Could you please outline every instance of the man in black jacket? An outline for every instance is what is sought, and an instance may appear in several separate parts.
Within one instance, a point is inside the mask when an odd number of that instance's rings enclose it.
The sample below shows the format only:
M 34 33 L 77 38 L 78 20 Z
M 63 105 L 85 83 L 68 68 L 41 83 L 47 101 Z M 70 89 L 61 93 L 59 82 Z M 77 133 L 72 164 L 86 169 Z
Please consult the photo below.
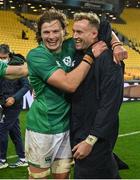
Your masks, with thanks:
M 112 179 L 119 178 L 118 169 L 112 152 L 117 138 L 119 125 L 118 113 L 122 102 L 123 92 L 123 76 L 122 65 L 116 64 L 113 61 L 112 50 L 109 49 L 104 52 L 96 59 L 94 57 L 94 64 L 90 64 L 87 62 L 91 67 L 89 73 L 85 79 L 74 94 L 72 98 L 71 130 L 71 142 L 73 154 L 75 161 L 74 174 L 74 178 L 79 179 Z M 75 14 L 74 21 L 73 32 L 73 36 L 75 40 L 76 48 L 78 50 L 75 58 L 76 66 L 79 64 L 84 54 L 84 50 L 90 46 L 98 41 L 99 21 L 98 17 L 90 13 L 81 13 Z M 115 48 L 121 44 L 115 43 L 113 48 Z M 111 33 L 105 38 L 111 38 Z M 89 57 L 87 57 L 86 62 Z
M 27 78 L 20 78 L 16 80 L 9 80 L 4 78 L 0 78 L 0 102 L 2 109 L 2 115 L 0 121 L 0 169 L 7 168 L 8 164 L 6 160 L 6 156 L 8 145 L 8 135 L 9 133 L 11 139 L 15 146 L 16 152 L 19 157 L 19 160 L 15 163 L 10 165 L 11 169 L 12 168 L 20 166 L 27 166 L 27 162 L 25 160 L 24 147 L 23 147 L 21 135 L 19 121 L 19 115 L 22 108 L 22 100 L 24 95 L 29 89 L 29 83 Z M 0 57 L 1 61 L 2 61 L 9 65 L 19 65 L 24 63 L 24 59 L 15 55 L 10 54 L 9 46 L 5 44 L 1 44 L 0 47 Z

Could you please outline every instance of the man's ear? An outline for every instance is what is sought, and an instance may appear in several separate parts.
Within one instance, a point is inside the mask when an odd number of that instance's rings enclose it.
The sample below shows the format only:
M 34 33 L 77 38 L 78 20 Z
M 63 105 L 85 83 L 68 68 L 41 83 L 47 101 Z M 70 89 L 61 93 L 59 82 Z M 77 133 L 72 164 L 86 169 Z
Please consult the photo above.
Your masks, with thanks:
M 92 34 L 93 34 L 93 39 L 97 38 L 98 36 L 98 31 L 96 30 L 94 30 Z

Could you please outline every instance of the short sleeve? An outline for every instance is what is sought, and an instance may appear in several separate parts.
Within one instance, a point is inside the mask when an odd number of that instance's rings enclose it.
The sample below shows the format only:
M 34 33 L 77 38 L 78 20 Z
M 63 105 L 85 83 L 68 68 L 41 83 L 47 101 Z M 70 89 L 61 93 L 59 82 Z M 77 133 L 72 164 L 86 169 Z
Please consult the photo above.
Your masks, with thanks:
M 32 75 L 34 75 L 39 77 L 44 80 L 42 81 L 47 81 L 48 79 L 57 69 L 62 68 L 60 64 L 57 64 L 55 60 L 54 59 L 53 55 L 50 54 L 43 51 L 44 52 L 36 51 L 38 50 L 34 50 L 30 52 L 29 53 L 27 56 L 27 61 L 29 72 L 29 76 L 31 72 Z
M 8 67 L 7 64 L 0 61 L 0 77 L 4 77 L 5 76 L 7 67 Z

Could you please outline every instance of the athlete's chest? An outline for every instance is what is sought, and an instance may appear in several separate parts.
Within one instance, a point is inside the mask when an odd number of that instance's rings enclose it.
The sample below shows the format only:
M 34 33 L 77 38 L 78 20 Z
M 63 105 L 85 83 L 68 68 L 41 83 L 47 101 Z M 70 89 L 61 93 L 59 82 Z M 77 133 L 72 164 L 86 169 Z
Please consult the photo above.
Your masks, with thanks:
M 71 71 L 71 70 L 74 65 L 74 59 L 73 61 L 74 57 L 74 54 L 72 52 L 66 51 L 68 52 L 58 53 L 53 55 L 56 62 L 58 66 L 61 66 L 66 72 Z

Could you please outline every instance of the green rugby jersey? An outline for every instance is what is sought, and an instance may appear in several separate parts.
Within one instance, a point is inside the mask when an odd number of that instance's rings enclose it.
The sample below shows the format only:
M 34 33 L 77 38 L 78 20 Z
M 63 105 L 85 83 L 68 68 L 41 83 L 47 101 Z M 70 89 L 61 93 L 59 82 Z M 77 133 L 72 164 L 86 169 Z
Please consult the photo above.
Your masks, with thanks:
M 6 72 L 7 66 L 7 64 L 1 61 L 0 62 L 0 77 L 4 77 Z
M 52 75 L 53 72 L 60 68 L 67 72 L 69 72 L 70 71 L 73 64 L 73 58 L 75 51 L 74 44 L 72 40 L 67 40 L 63 43 L 62 50 L 60 53 L 53 53 L 48 50 L 43 43 L 41 44 L 36 48 L 31 50 L 27 56 L 27 61 L 29 72 L 29 76 L 31 85 L 35 91 L 36 97 L 28 113 L 27 118 L 27 129 L 37 132 L 49 134 L 54 134 L 64 132 L 69 129 L 69 115 L 70 105 L 67 101 L 65 97 L 66 93 L 54 87 L 49 85 L 47 82 L 48 78 Z

